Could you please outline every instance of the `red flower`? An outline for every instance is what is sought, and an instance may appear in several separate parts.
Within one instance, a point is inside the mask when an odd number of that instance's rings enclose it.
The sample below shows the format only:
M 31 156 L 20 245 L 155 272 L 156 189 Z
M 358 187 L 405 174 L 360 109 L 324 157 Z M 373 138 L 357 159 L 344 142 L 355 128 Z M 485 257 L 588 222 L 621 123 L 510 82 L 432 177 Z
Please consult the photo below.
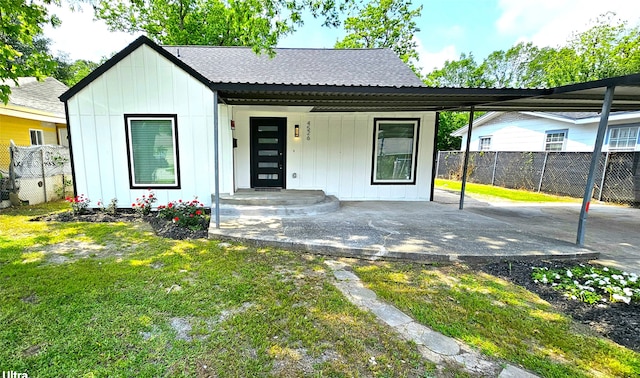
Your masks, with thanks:
M 202 213 L 202 211 L 201 210 L 197 210 L 196 213 L 196 215 L 201 215 Z
M 177 201 L 180 203 L 182 203 L 182 200 L 180 199 Z
M 173 220 L 174 222 L 178 222 L 179 221 L 179 217 L 175 217 Z
M 194 216 L 194 214 L 190 214 L 190 217 L 193 218 Z
M 173 207 L 173 203 L 171 201 L 168 205 L 169 208 L 172 208 Z
M 132 207 L 136 207 L 136 204 L 134 203 L 132 203 Z

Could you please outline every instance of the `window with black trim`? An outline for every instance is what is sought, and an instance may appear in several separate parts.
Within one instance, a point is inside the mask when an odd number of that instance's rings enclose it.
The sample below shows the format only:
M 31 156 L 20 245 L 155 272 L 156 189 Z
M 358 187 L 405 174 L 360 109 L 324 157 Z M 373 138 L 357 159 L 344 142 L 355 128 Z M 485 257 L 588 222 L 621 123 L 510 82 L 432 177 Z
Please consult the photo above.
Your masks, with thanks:
M 545 142 L 545 151 L 564 151 L 565 149 L 566 141 L 568 132 L 568 128 L 563 130 L 556 130 L 546 131 Z
M 30 134 L 30 137 L 31 145 L 43 145 L 44 143 L 43 130 L 31 129 L 29 130 Z
M 180 188 L 180 183 L 177 126 L 177 115 L 125 115 L 125 119 L 130 183 L 131 188 Z
M 372 179 L 372 184 L 415 184 L 417 150 L 419 130 L 419 119 L 374 119 L 374 149 Z

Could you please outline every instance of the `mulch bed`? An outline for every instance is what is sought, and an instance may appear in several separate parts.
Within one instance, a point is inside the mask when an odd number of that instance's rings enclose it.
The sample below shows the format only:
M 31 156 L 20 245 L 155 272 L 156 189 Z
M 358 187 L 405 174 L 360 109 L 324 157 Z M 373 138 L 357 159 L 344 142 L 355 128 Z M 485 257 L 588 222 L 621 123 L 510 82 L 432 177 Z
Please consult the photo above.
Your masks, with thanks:
M 506 262 L 483 265 L 477 267 L 480 271 L 502 278 L 536 293 L 543 299 L 548 302 L 557 310 L 572 317 L 576 321 L 585 325 L 594 333 L 600 335 L 635 351 L 640 353 L 640 304 L 633 302 L 629 304 L 621 303 L 606 303 L 591 305 L 565 297 L 562 293 L 553 289 L 547 285 L 535 283 L 531 277 L 532 267 L 564 268 L 575 266 L 578 262 L 560 261 L 518 261 L 510 263 Z
M 89 210 L 85 213 L 80 215 L 75 215 L 71 212 L 58 213 L 36 218 L 34 220 L 69 222 L 79 221 L 82 222 L 145 222 L 149 224 L 157 235 L 162 237 L 179 240 L 208 238 L 208 222 L 204 221 L 202 225 L 203 230 L 192 230 L 178 225 L 168 220 L 157 217 L 154 212 L 146 216 L 144 216 L 130 209 L 120 209 L 114 216 L 103 211 Z

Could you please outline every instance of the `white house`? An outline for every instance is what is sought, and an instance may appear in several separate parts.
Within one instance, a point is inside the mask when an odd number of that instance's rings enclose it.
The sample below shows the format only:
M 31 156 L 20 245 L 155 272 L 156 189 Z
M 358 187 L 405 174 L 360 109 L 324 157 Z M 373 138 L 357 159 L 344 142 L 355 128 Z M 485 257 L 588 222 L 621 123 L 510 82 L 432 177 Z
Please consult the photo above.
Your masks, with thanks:
M 594 147 L 600 115 L 593 112 L 521 112 L 489 112 L 474 121 L 470 146 L 470 151 L 549 151 L 592 152 Z M 603 151 L 640 151 L 640 111 L 612 112 L 609 117 L 608 127 L 605 136 Z M 461 150 L 465 150 L 468 125 L 455 131 L 452 135 L 462 137 L 462 146 Z
M 377 99 L 372 92 L 395 96 L 425 88 L 420 79 L 388 49 L 339 50 L 327 49 L 275 49 L 275 56 L 257 55 L 249 48 L 188 46 L 161 47 L 145 37 L 140 37 L 60 97 L 66 105 L 76 191 L 96 201 L 116 198 L 120 206 L 127 207 L 149 189 L 153 189 L 160 203 L 197 196 L 205 205 L 211 205 L 215 179 L 214 132 L 216 120 L 219 128 L 219 186 L 221 194 L 232 194 L 239 189 L 260 188 L 319 189 L 342 200 L 429 200 L 432 188 L 435 112 L 407 110 L 391 97 Z M 354 105 L 359 98 L 368 102 L 361 107 Z

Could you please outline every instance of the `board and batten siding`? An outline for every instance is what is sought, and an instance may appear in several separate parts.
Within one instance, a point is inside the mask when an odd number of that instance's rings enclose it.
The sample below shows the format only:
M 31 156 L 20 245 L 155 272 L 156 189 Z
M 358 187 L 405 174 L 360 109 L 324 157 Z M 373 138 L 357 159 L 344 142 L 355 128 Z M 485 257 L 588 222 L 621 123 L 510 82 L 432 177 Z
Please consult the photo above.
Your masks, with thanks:
M 130 207 L 133 202 L 148 191 L 144 189 L 130 189 L 124 114 L 177 114 L 179 162 L 181 189 L 154 189 L 158 201 L 156 205 L 180 199 L 189 200 L 196 196 L 207 206 L 211 205 L 211 195 L 214 191 L 213 106 L 213 91 L 147 46 L 143 44 L 67 101 L 77 194 L 84 194 L 90 198 L 94 207 L 99 199 L 108 204 L 112 198 L 117 198 L 119 207 Z M 221 192 L 232 192 L 231 128 L 221 126 L 229 123 L 227 107 L 220 104 L 220 144 L 225 147 L 220 151 L 220 162 Z
M 326 194 L 335 196 L 341 200 L 429 200 L 430 196 L 433 160 L 435 113 L 431 112 L 407 113 L 310 113 L 286 108 L 279 111 L 270 111 L 262 107 L 234 106 L 233 111 L 235 126 L 234 136 L 239 141 L 235 153 L 236 188 L 250 188 L 250 117 L 285 117 L 287 121 L 286 164 L 286 189 L 323 189 Z M 416 183 L 412 185 L 371 185 L 374 130 L 374 118 L 408 118 L 420 120 Z M 295 124 L 300 126 L 300 138 L 294 137 Z

